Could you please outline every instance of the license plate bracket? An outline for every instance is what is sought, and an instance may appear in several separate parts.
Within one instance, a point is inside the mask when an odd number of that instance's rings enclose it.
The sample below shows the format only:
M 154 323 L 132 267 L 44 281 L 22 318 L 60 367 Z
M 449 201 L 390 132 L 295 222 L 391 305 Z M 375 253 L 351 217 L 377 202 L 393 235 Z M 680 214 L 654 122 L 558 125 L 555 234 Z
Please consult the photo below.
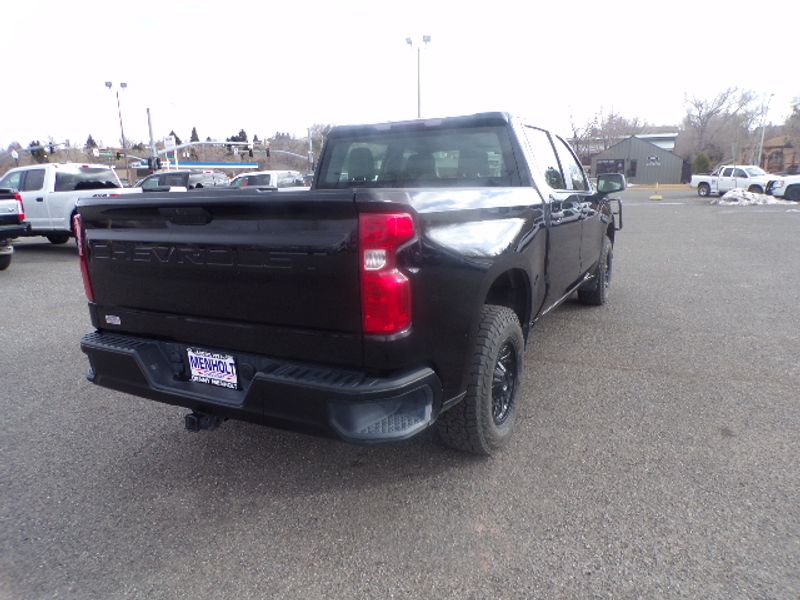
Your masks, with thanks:
M 190 381 L 202 383 L 235 390 L 239 388 L 237 368 L 234 356 L 228 354 L 213 352 L 197 348 L 187 347 L 187 355 L 190 372 Z

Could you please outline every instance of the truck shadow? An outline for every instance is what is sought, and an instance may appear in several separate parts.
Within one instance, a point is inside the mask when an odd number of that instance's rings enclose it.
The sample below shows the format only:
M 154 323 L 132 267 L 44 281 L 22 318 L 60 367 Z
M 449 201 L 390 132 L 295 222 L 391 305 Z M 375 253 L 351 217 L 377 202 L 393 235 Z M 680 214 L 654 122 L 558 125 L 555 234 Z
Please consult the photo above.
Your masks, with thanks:
M 15 260 L 24 258 L 56 260 L 65 262 L 74 260 L 78 257 L 77 249 L 73 240 L 71 240 L 64 244 L 55 245 L 43 238 L 31 238 L 27 239 L 14 241 L 14 247 L 16 256 Z
M 393 485 L 401 481 L 438 480 L 442 474 L 452 470 L 464 477 L 464 471 L 487 469 L 491 460 L 455 451 L 440 445 L 430 430 L 404 442 L 367 446 L 347 444 L 334 440 L 303 435 L 230 420 L 214 432 L 189 433 L 180 428 L 180 421 L 176 419 L 174 430 L 160 436 L 142 440 L 139 448 L 118 457 L 109 466 L 109 485 L 155 487 L 169 486 L 176 493 L 190 489 L 200 497 L 214 497 L 222 480 L 233 495 L 245 498 L 255 494 L 260 497 L 289 498 L 347 490 L 365 490 Z

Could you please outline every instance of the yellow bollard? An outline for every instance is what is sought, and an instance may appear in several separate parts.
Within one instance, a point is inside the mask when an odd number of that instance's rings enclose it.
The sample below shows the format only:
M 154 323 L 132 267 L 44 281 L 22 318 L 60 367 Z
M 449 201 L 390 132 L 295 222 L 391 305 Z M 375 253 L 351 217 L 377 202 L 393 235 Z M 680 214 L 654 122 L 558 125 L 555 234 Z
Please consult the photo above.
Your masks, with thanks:
M 660 183 L 656 182 L 656 187 L 655 194 L 654 194 L 649 197 L 649 200 L 654 201 L 658 201 L 663 200 L 663 196 L 659 193 L 659 184 Z

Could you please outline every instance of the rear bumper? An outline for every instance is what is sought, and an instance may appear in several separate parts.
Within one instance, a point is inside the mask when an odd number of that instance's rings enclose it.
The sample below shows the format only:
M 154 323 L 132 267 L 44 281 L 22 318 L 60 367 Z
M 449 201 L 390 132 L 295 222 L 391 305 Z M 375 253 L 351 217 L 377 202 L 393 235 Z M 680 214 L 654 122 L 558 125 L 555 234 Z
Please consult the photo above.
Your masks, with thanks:
M 0 225 L 0 241 L 18 237 L 24 235 L 29 229 L 29 223 L 24 223 L 22 224 Z
M 383 378 L 375 377 L 356 371 L 327 367 L 223 350 L 209 349 L 234 355 L 241 389 L 233 390 L 190 381 L 185 344 L 111 333 L 94 332 L 83 337 L 80 347 L 90 360 L 88 380 L 102 386 L 161 402 L 185 407 L 198 412 L 356 442 L 381 442 L 405 439 L 417 434 L 433 423 L 442 406 L 442 386 L 434 371 L 425 367 Z

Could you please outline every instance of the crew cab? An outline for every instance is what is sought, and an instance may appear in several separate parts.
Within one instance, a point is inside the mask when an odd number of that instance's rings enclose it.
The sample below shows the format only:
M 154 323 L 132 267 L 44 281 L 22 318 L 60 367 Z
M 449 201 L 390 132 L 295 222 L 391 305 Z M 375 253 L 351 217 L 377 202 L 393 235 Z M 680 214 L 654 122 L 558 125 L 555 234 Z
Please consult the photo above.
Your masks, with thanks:
M 325 142 L 311 190 L 265 196 L 257 190 L 202 190 L 189 194 L 148 193 L 119 200 L 92 198 L 81 200 L 76 219 L 84 287 L 94 330 L 80 341 L 89 361 L 88 379 L 95 384 L 190 409 L 184 422 L 188 430 L 213 429 L 229 418 L 366 443 L 406 439 L 433 425 L 444 443 L 469 452 L 491 455 L 509 441 L 520 410 L 524 346 L 535 342 L 534 324 L 575 292 L 585 305 L 607 303 L 617 233 L 621 226 L 621 202 L 608 196 L 626 187 L 622 174 L 600 174 L 595 190 L 567 142 L 552 133 L 504 113 L 483 113 L 469 116 L 333 128 Z
M 25 235 L 44 235 L 52 244 L 61 244 L 67 242 L 72 233 L 71 226 L 78 198 L 91 195 L 114 196 L 141 191 L 128 188 L 123 189 L 115 171 L 108 166 L 96 164 L 62 163 L 32 165 L 11 169 L 0 180 L 0 188 L 10 188 L 18 191 L 26 207 L 26 218 L 31 227 Z
M 25 216 L 22 198 L 14 189 L 0 188 L 0 271 L 5 270 L 10 266 L 14 251 L 11 240 L 27 232 L 28 225 L 25 221 Z
M 766 193 L 775 197 L 793 201 L 800 201 L 800 175 L 787 175 L 778 177 L 773 175 L 766 188 Z
M 756 165 L 721 165 L 709 175 L 691 175 L 690 186 L 696 189 L 699 196 L 706 197 L 713 193 L 721 196 L 733 189 L 745 189 L 750 192 L 759 193 L 764 193 L 768 182 L 775 178 Z

